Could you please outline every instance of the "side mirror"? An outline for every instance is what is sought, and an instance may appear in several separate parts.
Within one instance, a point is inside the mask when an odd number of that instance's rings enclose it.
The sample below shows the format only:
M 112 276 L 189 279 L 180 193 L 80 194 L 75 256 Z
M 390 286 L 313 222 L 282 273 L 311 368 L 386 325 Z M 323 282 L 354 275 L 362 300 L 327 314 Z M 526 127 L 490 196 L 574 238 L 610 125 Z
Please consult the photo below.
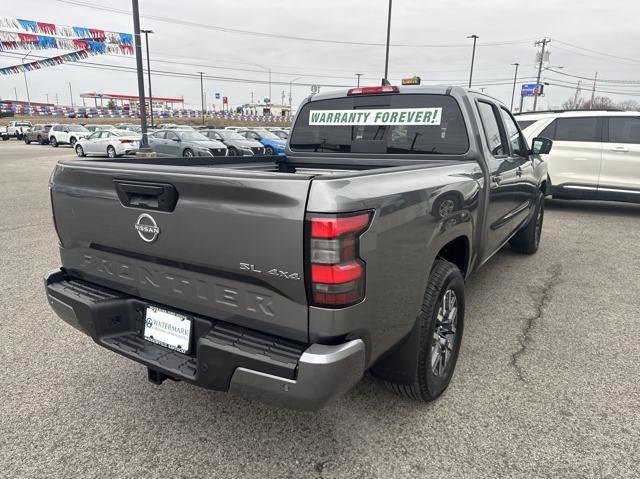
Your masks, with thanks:
M 65 129 L 63 130 L 65 133 L 69 133 L 71 131 L 67 128 L 63 128 Z
M 547 138 L 537 137 L 532 140 L 532 153 L 537 155 L 542 154 L 549 154 L 553 145 L 553 141 Z
M 172 138 L 173 141 L 178 143 L 182 141 L 181 140 L 180 138 Z

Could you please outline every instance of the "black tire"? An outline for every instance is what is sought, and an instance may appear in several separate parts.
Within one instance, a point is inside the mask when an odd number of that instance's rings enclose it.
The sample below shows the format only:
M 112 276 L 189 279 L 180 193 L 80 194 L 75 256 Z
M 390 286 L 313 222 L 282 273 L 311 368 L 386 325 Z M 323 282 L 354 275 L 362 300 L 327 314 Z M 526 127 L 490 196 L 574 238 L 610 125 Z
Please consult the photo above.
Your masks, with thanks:
M 510 239 L 509 242 L 511 249 L 517 252 L 525 254 L 534 254 L 538 250 L 541 237 L 544 215 L 544 196 L 541 191 L 536 198 L 536 206 L 533 215 L 527 224 Z
M 275 154 L 275 153 L 272 147 L 268 146 L 265 149 L 265 155 L 272 156 Z
M 239 156 L 239 152 L 238 151 L 235 147 L 229 147 L 228 150 L 228 156 Z
M 2 136 L 2 140 L 4 141 L 8 141 L 9 139 L 9 137 L 7 136 Z
M 118 156 L 114 147 L 110 145 L 107 148 L 107 157 L 110 158 L 117 158 L 117 156 Z
M 193 151 L 190 149 L 188 148 L 183 151 L 183 157 L 188 157 L 190 158 L 195 156 Z
M 78 157 L 84 157 L 85 155 L 85 153 L 81 145 L 79 144 L 78 143 L 75 147 L 75 150 Z
M 77 141 L 78 140 L 74 137 L 71 137 L 69 142 L 72 148 L 74 147 Z
M 384 381 L 388 388 L 399 395 L 425 402 L 433 401 L 441 395 L 447 388 L 452 378 L 461 344 L 464 326 L 465 299 L 464 294 L 464 279 L 458 267 L 447 261 L 437 259 L 430 274 L 421 309 L 418 316 L 419 325 L 414 334 L 419 334 L 418 366 L 414 380 L 412 384 L 400 384 L 389 381 Z M 441 321 L 438 318 L 443 310 L 444 297 L 451 298 L 450 292 L 454 292 L 453 297 L 457 304 L 454 318 L 451 322 Z M 443 352 L 441 340 L 444 340 L 448 355 L 437 354 L 441 361 L 433 361 L 434 353 Z M 440 334 L 446 324 L 452 324 L 454 333 Z
M 41 135 L 38 135 L 37 140 L 37 142 L 41 145 L 45 145 L 44 140 Z
M 58 142 L 57 141 L 56 137 L 52 137 L 51 136 L 50 141 L 51 146 L 55 148 L 59 146 Z
M 31 143 L 31 142 L 27 136 L 24 136 L 24 143 L 28 145 Z

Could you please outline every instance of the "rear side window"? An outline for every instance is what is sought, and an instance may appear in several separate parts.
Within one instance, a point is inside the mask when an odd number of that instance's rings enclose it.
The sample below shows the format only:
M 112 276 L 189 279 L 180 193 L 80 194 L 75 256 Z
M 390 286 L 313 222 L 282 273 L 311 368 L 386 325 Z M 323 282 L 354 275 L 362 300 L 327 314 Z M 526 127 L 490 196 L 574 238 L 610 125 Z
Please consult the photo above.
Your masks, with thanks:
M 585 118 L 558 118 L 556 121 L 555 140 L 560 141 L 597 142 L 601 141 L 598 129 L 598 119 L 595 117 L 587 117 Z
M 385 154 L 465 154 L 469 147 L 468 136 L 463 116 L 456 100 L 451 96 L 436 94 L 392 94 L 388 95 L 371 95 L 312 101 L 302 107 L 290 136 L 290 148 L 294 151 Z
M 613 143 L 617 143 L 640 144 L 640 117 L 612 117 L 608 119 L 609 125 L 609 142 Z
M 494 156 L 498 156 L 505 155 L 507 150 L 506 146 L 502 142 L 502 138 L 499 125 L 499 121 L 492 105 L 482 101 L 478 101 L 478 108 L 489 149 Z
M 536 120 L 517 120 L 517 122 L 521 130 L 523 130 L 527 128 L 529 126 L 536 122 Z

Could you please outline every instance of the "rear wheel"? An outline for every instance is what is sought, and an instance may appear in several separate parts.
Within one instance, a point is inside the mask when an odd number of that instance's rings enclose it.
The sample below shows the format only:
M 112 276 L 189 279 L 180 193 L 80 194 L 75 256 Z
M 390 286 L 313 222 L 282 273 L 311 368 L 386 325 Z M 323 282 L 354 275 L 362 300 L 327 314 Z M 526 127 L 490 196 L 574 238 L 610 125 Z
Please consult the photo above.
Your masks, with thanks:
M 194 152 L 190 149 L 188 148 L 183 151 L 183 157 L 194 157 Z
M 116 158 L 117 156 L 115 148 L 112 146 L 110 144 L 107 148 L 107 156 L 110 158 Z
M 52 147 L 58 147 L 59 145 L 57 140 L 56 137 L 51 137 L 50 139 L 50 143 Z
M 540 242 L 544 217 L 544 197 L 541 191 L 537 196 L 534 213 L 526 226 L 513 236 L 509 242 L 512 249 L 517 252 L 527 254 L 533 254 L 538 250 Z
M 31 142 L 27 136 L 25 134 L 24 139 L 25 144 L 29 145 Z
M 454 264 L 443 260 L 437 260 L 430 274 L 421 309 L 418 316 L 418 327 L 414 334 L 419 334 L 418 366 L 412 384 L 399 384 L 392 381 L 386 381 L 387 386 L 398 394 L 425 402 L 433 401 L 445 391 L 449 384 L 455 368 L 463 334 L 465 305 L 464 280 L 461 272 Z
M 44 145 L 45 144 L 43 139 L 41 135 L 38 135 L 37 140 L 40 145 Z
M 78 157 L 84 157 L 85 155 L 85 153 L 81 145 L 79 144 L 75 146 L 75 150 Z
M 71 137 L 70 140 L 70 144 L 73 148 L 74 147 L 77 141 L 78 140 L 74 137 Z
M 274 155 L 274 151 L 272 147 L 268 146 L 267 146 L 265 150 L 265 154 L 270 156 Z

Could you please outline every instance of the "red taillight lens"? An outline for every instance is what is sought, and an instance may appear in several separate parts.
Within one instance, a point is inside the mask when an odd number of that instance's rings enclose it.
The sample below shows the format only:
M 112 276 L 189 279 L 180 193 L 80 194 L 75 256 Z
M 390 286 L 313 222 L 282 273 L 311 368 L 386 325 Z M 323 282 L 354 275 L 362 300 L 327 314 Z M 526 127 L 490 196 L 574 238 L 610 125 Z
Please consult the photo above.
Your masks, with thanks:
M 133 140 L 129 139 L 119 139 L 120 143 L 133 143 Z
M 308 216 L 309 226 L 309 257 L 311 265 L 311 282 L 310 286 L 312 303 L 319 306 L 331 306 L 342 307 L 356 303 L 362 300 L 364 296 L 365 276 L 364 262 L 359 258 L 359 237 L 369 226 L 372 216 L 371 211 L 362 213 L 327 215 L 312 214 Z
M 363 95 L 372 94 L 395 93 L 399 93 L 399 88 L 396 86 L 391 86 L 388 85 L 384 86 L 374 86 L 353 88 L 347 91 L 347 96 Z

